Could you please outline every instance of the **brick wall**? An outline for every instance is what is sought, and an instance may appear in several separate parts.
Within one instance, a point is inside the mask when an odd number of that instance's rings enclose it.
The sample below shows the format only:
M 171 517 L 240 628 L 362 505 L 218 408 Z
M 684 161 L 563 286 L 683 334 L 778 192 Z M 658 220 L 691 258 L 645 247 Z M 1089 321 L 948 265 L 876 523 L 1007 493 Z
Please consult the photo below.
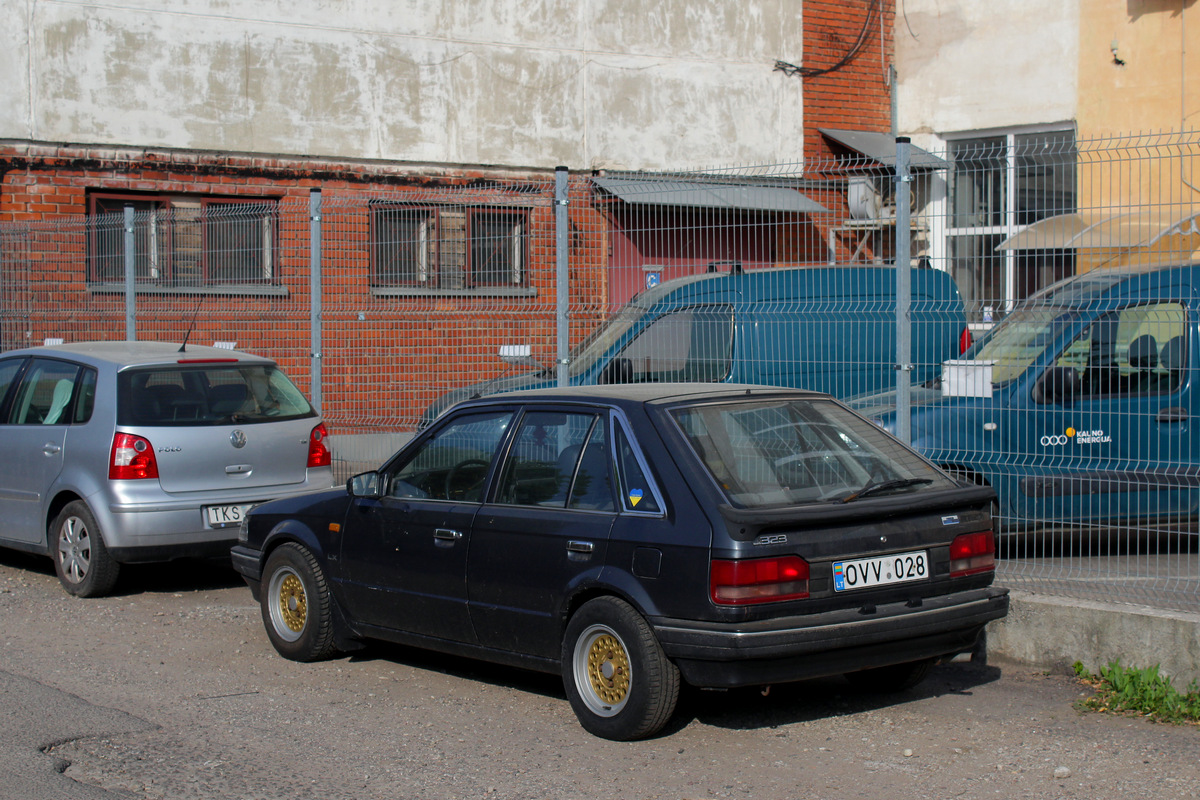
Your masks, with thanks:
M 895 9 L 895 0 L 803 0 L 804 68 L 820 70 L 834 66 L 853 48 L 866 21 L 870 18 L 861 49 L 847 64 L 829 73 L 794 79 L 803 81 L 805 154 L 809 160 L 821 160 L 832 156 L 829 146 L 817 129 L 822 127 L 884 132 L 891 131 L 891 105 L 888 69 L 893 60 L 893 25 Z

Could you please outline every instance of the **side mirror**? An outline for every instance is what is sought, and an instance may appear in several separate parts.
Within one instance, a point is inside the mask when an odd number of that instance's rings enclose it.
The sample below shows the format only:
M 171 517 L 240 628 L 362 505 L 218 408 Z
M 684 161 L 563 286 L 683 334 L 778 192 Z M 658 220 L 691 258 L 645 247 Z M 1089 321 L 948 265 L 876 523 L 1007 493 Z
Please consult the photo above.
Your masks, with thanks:
M 1049 367 L 1037 381 L 1032 392 L 1033 400 L 1040 404 L 1069 404 L 1074 402 L 1081 392 L 1081 381 L 1078 373 L 1074 368 L 1067 366 Z
M 605 366 L 600 375 L 598 381 L 602 385 L 633 383 L 633 362 L 627 358 L 615 358 Z
M 382 480 L 379 473 L 374 471 L 361 473 L 350 478 L 347 482 L 347 491 L 353 498 L 378 498 L 382 496 Z

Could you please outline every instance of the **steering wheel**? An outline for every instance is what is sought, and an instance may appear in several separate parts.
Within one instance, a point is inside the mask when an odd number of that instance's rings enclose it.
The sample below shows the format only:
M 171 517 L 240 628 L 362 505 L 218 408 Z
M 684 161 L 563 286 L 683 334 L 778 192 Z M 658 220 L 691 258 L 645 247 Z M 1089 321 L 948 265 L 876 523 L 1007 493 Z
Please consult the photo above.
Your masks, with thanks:
M 486 478 L 489 462 L 478 459 L 468 459 L 450 468 L 446 474 L 444 484 L 444 494 L 446 498 L 452 500 L 463 499 L 470 493 L 481 486 Z M 467 472 L 472 469 L 479 470 L 479 474 L 477 478 Z M 455 486 L 465 475 L 466 480 L 463 486 Z

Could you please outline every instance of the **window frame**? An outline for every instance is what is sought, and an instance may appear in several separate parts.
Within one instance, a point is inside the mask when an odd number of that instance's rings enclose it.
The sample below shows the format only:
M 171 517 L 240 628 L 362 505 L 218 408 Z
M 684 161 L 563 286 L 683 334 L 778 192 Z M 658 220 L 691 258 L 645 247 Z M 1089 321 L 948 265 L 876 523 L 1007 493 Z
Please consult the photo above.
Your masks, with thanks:
M 1077 156 L 1072 166 L 1077 169 L 1078 137 L 1074 125 L 1048 125 L 972 131 L 944 136 L 951 166 L 947 177 L 944 237 L 947 259 L 957 280 L 959 262 L 970 262 L 971 274 L 968 287 L 960 281 L 971 327 L 986 329 L 1003 314 L 1013 311 L 1018 302 L 1043 287 L 1074 273 L 1073 254 L 1069 251 L 995 251 L 994 246 L 1042 218 L 1078 211 L 1077 174 L 1071 186 L 1070 201 L 1059 207 L 1040 207 L 1031 213 L 1019 204 L 1023 185 L 1037 176 L 1039 163 L 1033 156 L 1028 142 L 1040 140 L 1061 145 L 1064 165 L 1067 148 Z M 994 161 L 998 168 L 985 174 L 999 181 L 989 193 L 992 201 L 981 208 L 977 203 L 973 214 L 987 217 L 976 223 L 964 224 L 958 173 L 958 148 L 966 151 L 966 162 Z M 993 286 L 992 296 L 971 297 L 970 287 Z M 970 248 L 974 244 L 979 251 L 960 255 L 960 248 Z M 1048 279 L 1035 273 L 1047 268 L 1053 273 Z M 965 149 L 974 143 L 976 150 Z
M 371 293 L 376 296 L 476 296 L 531 297 L 537 294 L 530 281 L 530 230 L 533 208 L 529 206 L 442 203 L 399 199 L 378 199 L 369 203 L 369 281 Z M 416 259 L 425 258 L 424 265 L 416 269 L 414 278 L 405 280 L 398 270 L 383 262 L 389 259 L 389 246 L 394 252 L 404 248 L 404 242 L 380 240 L 386 233 L 387 224 L 381 217 L 390 210 L 426 215 L 421 234 L 426 239 L 415 246 Z M 503 236 L 507 253 L 503 260 L 502 276 L 480 271 L 480 242 L 488 238 L 484 226 L 498 217 L 509 220 L 509 232 Z
M 279 198 L 273 197 L 108 191 L 91 191 L 87 197 L 88 229 L 86 283 L 92 291 L 124 291 L 124 224 L 100 227 L 98 217 L 120 214 L 127 205 L 135 205 L 136 292 L 183 292 L 227 291 L 231 287 L 250 293 L 280 293 L 286 291 L 279 280 Z M 232 267 L 220 262 L 225 251 L 216 249 L 214 239 L 220 235 L 217 229 L 222 218 L 250 224 L 262 235 L 259 246 L 243 249 L 258 255 L 249 266 L 234 266 L 242 275 L 221 274 Z M 178 241 L 188 226 L 194 226 L 198 242 L 194 275 L 183 275 L 189 261 L 177 253 Z M 240 206 L 258 206 L 256 213 L 244 216 L 217 210 Z M 101 239 L 113 232 L 122 238 L 111 243 Z M 120 269 L 103 266 L 107 261 L 118 261 Z M 181 216 L 186 212 L 194 212 L 194 218 Z

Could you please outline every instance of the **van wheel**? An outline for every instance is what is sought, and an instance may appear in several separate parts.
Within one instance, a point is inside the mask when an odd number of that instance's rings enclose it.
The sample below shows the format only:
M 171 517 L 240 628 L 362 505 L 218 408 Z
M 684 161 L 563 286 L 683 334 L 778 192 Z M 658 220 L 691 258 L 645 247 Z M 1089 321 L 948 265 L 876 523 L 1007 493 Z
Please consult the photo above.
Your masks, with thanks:
M 673 714 L 678 700 L 680 681 L 678 669 L 666 656 L 646 622 L 628 603 L 611 596 L 590 600 L 578 610 L 567 625 L 562 648 L 563 681 L 567 697 L 581 725 L 592 734 L 607 739 L 625 741 L 651 736 L 662 728 Z
M 56 573 L 66 592 L 79 597 L 100 597 L 111 593 L 118 579 L 120 566 L 110 555 L 104 543 L 100 527 L 85 502 L 77 500 L 67 504 L 53 521 L 52 528 L 54 538 L 51 554 L 54 560 Z
M 923 660 L 863 670 L 845 674 L 846 679 L 857 688 L 867 691 L 879 693 L 893 693 L 907 690 L 922 682 L 928 675 L 934 663 L 934 659 L 923 659 Z
M 317 560 L 309 550 L 298 544 L 287 543 L 272 552 L 266 562 L 262 584 L 264 591 L 260 604 L 262 617 L 270 642 L 282 656 L 295 661 L 308 662 L 326 659 L 337 651 L 333 636 L 332 601 L 324 574 Z

